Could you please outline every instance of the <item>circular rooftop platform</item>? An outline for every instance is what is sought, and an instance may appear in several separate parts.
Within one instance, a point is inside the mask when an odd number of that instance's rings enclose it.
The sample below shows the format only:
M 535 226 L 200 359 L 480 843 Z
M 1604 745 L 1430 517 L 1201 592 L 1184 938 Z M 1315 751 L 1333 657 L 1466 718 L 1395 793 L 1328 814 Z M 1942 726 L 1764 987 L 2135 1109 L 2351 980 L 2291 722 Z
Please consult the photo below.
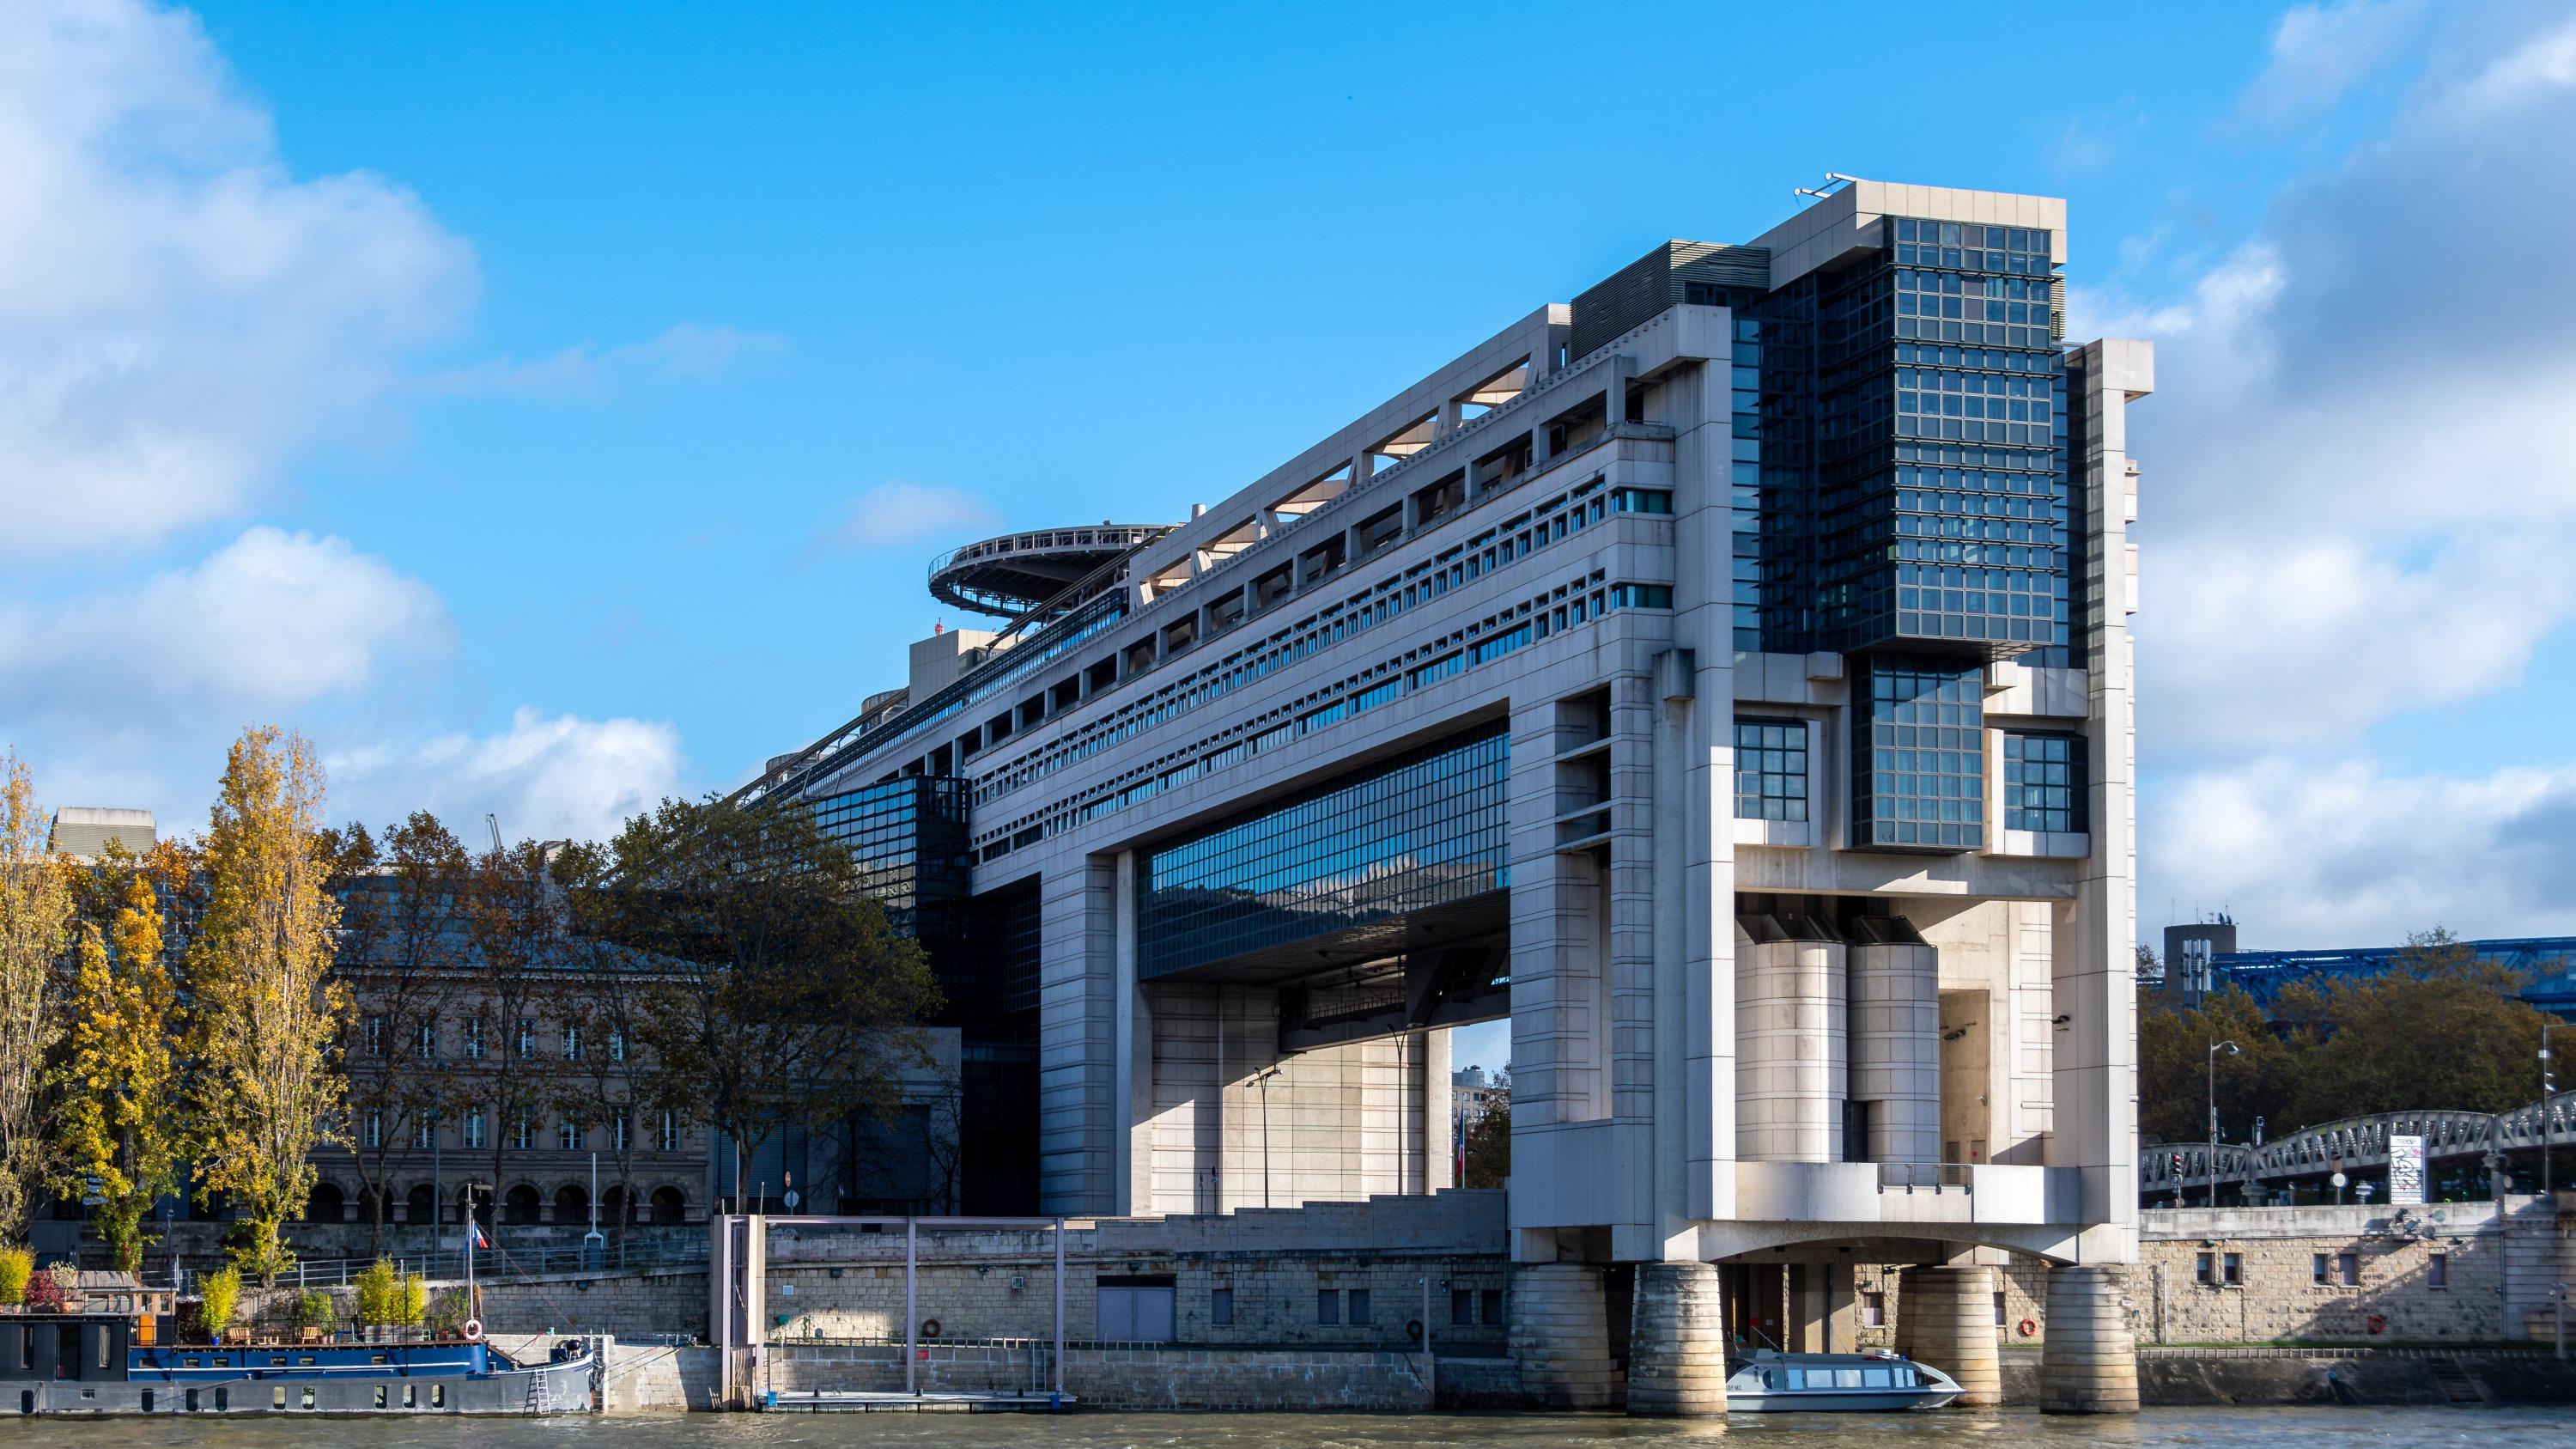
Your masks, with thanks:
M 994 537 L 960 547 L 932 561 L 929 572 L 929 589 L 938 600 L 966 609 L 1012 619 L 1043 604 L 1134 547 L 1170 532 L 1172 525 L 1103 525 L 1026 531 Z

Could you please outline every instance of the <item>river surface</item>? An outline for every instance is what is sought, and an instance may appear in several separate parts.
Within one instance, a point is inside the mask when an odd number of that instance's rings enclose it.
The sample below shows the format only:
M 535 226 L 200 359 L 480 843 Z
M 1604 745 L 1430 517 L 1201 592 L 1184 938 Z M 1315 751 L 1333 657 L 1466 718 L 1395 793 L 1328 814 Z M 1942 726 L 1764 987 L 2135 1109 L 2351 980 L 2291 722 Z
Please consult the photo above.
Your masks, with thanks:
M 1725 1441 L 1749 1449 L 1841 1449 L 1845 1446 L 1945 1446 L 1949 1449 L 2024 1449 L 2044 1445 L 2192 1446 L 2197 1449 L 2301 1443 L 2406 1446 L 2476 1445 L 2483 1449 L 2563 1448 L 2576 1440 L 2576 1407 L 2543 1408 L 2207 1408 L 2150 1410 L 2133 1418 L 2056 1418 L 2031 1413 L 1962 1411 L 1874 1415 L 1749 1415 L 1724 1423 L 1682 1424 L 1609 1416 L 1072 1414 L 1056 1417 L 988 1414 L 714 1414 L 547 1419 L 306 1420 L 261 1418 L 14 1422 L 0 1441 L 15 1449 L 97 1449 L 101 1446 L 373 1446 L 430 1449 L 671 1449 L 677 1445 L 718 1449 L 822 1449 L 859 1445 L 927 1449 L 1365 1449 L 1436 1445 L 1530 1449 L 1560 1445 L 1654 1446 Z

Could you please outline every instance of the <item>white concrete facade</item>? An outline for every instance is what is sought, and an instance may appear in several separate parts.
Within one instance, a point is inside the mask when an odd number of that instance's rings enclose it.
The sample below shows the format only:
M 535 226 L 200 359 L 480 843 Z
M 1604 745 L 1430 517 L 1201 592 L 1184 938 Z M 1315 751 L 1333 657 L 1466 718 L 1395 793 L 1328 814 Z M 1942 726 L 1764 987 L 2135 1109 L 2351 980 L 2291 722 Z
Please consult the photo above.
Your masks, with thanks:
M 1513 1255 L 1524 1263 L 1713 1262 L 1796 1242 L 1867 1240 L 1929 1264 L 2003 1247 L 2074 1265 L 2134 1261 L 2136 1208 L 2130 660 L 2134 488 L 2121 415 L 2153 386 L 2148 344 L 2102 341 L 2067 352 L 2083 513 L 2072 520 L 2086 668 L 1984 665 L 1989 801 L 1984 847 L 1946 855 L 1850 848 L 1851 684 L 1843 655 L 1737 652 L 1730 603 L 1730 309 L 1680 302 L 1586 356 L 1569 356 L 1573 309 L 1547 305 L 1127 559 L 1113 612 L 1030 634 L 965 679 L 981 692 L 934 710 L 936 680 L 899 716 L 794 788 L 813 796 L 911 772 L 970 777 L 978 893 L 1038 878 L 1042 903 L 1042 1212 L 1095 1214 L 1223 1211 L 1448 1187 L 1453 1153 L 1448 1034 L 1437 1026 L 1283 1051 L 1279 986 L 1141 977 L 1137 877 L 1142 852 L 1480 725 L 1507 730 Z M 1861 181 L 1766 233 L 1774 288 L 1882 244 L 1890 215 L 2048 229 L 2063 260 L 2062 201 Z M 2081 735 L 2089 748 L 2087 831 L 2004 830 L 1995 739 L 2016 724 Z M 1805 727 L 1809 820 L 1736 819 L 1733 722 L 1745 713 Z M 1745 901 L 1819 901 L 1919 932 L 1757 939 Z M 1669 513 L 1604 506 L 1627 489 L 1669 495 Z M 1521 620 L 1557 621 L 1540 638 L 1486 655 Z

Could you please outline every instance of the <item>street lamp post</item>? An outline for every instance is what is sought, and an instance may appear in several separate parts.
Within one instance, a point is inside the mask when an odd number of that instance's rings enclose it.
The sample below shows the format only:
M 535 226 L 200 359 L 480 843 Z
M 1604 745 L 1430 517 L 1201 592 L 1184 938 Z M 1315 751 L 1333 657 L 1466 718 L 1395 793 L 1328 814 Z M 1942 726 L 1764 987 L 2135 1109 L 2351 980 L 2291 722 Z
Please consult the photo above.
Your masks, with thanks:
M 2549 1039 L 2553 1023 L 2544 1022 L 2541 1029 L 2541 1046 L 2538 1054 L 2543 1092 L 2540 1105 L 2543 1148 L 2543 1170 L 2542 1191 L 2545 1196 L 2552 1191 L 2550 1130 L 2551 1126 L 2551 1099 L 2554 1089 L 2552 1058 Z
M 2209 1046 L 2208 1061 L 2209 1156 L 2209 1206 L 2213 1209 L 2217 1206 L 2218 1188 L 2218 1163 L 2217 1152 L 2219 1133 L 2218 1115 L 2215 1104 L 2215 1063 L 2222 1050 L 2231 1057 L 2240 1054 L 2237 1045 L 2232 1041 L 2213 1041 Z

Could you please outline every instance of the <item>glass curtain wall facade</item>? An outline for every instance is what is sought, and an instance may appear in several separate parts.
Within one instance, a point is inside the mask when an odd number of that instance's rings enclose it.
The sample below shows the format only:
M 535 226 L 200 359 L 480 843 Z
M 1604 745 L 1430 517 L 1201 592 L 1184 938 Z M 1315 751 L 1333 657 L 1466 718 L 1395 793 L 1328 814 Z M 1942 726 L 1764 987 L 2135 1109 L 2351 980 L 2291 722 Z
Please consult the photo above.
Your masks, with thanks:
M 1963 852 L 1981 844 L 1983 765 L 1972 735 L 1980 668 L 1994 658 L 2062 668 L 2080 666 L 2071 535 L 2077 510 L 2068 467 L 2065 364 L 2055 342 L 2055 270 L 2048 230 L 1887 217 L 1881 249 L 1857 266 L 1808 274 L 1763 296 L 1705 297 L 1735 305 L 1733 418 L 1734 620 L 1738 651 L 1845 653 L 1863 718 L 1854 738 L 1853 843 L 1873 848 Z
M 1506 813 L 1509 738 L 1499 725 L 1467 739 L 1427 747 L 1358 780 L 1274 805 L 1144 854 L 1137 878 L 1138 976 L 1145 979 L 1507 888 Z

